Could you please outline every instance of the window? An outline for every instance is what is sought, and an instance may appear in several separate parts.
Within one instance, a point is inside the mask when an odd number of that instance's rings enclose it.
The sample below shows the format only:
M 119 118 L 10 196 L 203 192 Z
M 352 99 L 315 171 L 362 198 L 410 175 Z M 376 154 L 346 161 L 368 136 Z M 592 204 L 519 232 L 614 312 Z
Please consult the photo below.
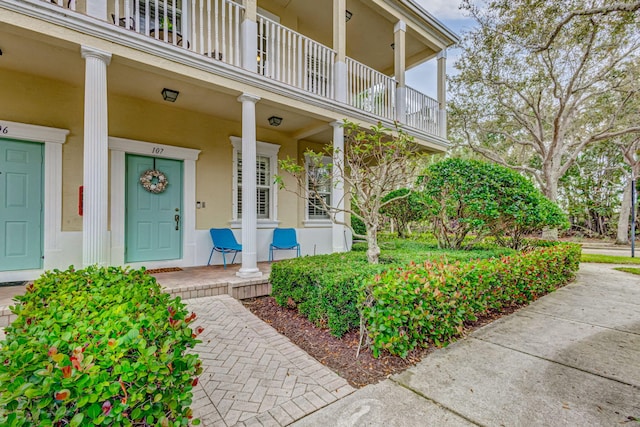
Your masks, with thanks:
M 307 157 L 306 161 L 307 177 L 307 189 L 309 196 L 307 203 L 307 220 L 330 220 L 329 214 L 319 199 L 323 199 L 326 205 L 331 205 L 332 184 L 330 175 L 331 157 L 323 157 L 322 161 L 322 165 L 312 165 Z
M 277 170 L 277 156 L 280 146 L 263 142 L 257 142 L 256 161 L 256 207 L 258 221 L 277 221 L 277 191 L 273 180 Z M 242 217 L 242 193 L 243 189 L 242 180 L 242 154 L 241 149 L 242 145 L 241 138 L 235 137 L 231 137 L 232 144 L 234 148 L 233 161 L 234 180 L 233 197 L 233 221 L 239 221 Z

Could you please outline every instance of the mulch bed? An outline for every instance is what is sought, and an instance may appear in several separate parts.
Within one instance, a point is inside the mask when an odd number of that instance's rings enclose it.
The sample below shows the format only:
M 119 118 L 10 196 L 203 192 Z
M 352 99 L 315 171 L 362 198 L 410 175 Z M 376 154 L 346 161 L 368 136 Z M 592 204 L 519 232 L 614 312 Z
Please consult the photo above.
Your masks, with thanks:
M 345 379 L 354 387 L 358 388 L 377 383 L 391 375 L 402 371 L 418 363 L 421 359 L 434 350 L 435 346 L 411 351 L 406 359 L 385 354 L 376 359 L 368 349 L 362 348 L 359 355 L 356 359 L 359 337 L 359 331 L 352 331 L 346 334 L 340 339 L 330 334 L 329 330 L 317 327 L 295 310 L 279 306 L 272 297 L 261 297 L 242 301 L 246 308 L 256 315 L 313 357 Z M 502 316 L 516 311 L 521 306 L 514 306 L 506 309 L 501 312 L 493 312 L 481 317 L 477 321 L 465 326 L 465 335 L 474 330 Z

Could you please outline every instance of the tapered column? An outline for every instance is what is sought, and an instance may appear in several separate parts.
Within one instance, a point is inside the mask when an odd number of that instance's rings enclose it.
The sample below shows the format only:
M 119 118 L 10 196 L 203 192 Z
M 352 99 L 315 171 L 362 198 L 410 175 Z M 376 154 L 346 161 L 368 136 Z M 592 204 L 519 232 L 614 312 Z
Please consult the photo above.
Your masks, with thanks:
M 83 172 L 83 192 L 84 196 L 83 213 L 83 265 L 87 266 L 92 264 L 105 265 L 109 263 L 108 248 L 109 244 L 107 224 L 108 214 L 108 124 L 107 101 L 107 67 L 110 62 L 111 53 L 85 46 L 81 46 L 81 54 L 85 61 L 84 155 Z
M 398 21 L 394 27 L 394 74 L 396 82 L 396 120 L 401 123 L 406 124 L 406 80 L 405 76 L 406 66 L 406 23 L 403 21 Z
M 257 56 L 258 52 L 257 47 L 257 0 L 243 0 L 243 5 L 245 9 L 243 20 L 241 24 L 241 44 L 242 42 L 241 50 L 242 66 L 243 68 L 253 72 L 257 72 Z
M 333 169 L 332 173 L 333 179 L 332 199 L 331 203 L 337 210 L 333 219 L 332 232 L 332 244 L 333 252 L 346 252 L 344 227 L 345 217 L 344 211 L 345 205 L 344 183 L 341 177 L 341 171 L 344 171 L 344 132 L 343 123 L 337 121 L 330 124 L 333 128 Z
M 346 0 L 333 0 L 333 48 L 336 53 L 334 68 L 335 83 L 334 84 L 334 99 L 341 102 L 347 103 L 347 76 L 346 53 Z
M 261 98 L 246 93 L 237 98 L 242 104 L 242 266 L 237 275 L 241 277 L 258 277 L 262 275 L 257 266 L 257 205 L 256 166 L 256 122 L 255 105 Z
M 446 50 L 443 50 L 438 53 L 437 60 L 437 93 L 439 108 L 438 115 L 439 135 L 443 138 L 447 138 L 447 126 L 446 103 L 446 61 L 447 55 Z

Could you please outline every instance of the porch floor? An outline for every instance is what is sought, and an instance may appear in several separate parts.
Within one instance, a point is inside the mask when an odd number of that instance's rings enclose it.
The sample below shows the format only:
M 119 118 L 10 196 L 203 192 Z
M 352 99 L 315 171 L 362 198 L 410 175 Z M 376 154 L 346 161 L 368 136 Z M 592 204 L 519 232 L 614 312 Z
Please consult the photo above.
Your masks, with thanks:
M 235 275 L 241 269 L 241 264 L 228 265 L 226 269 L 219 265 L 192 267 L 187 267 L 180 271 L 152 273 L 162 287 L 173 297 L 180 296 L 182 300 L 186 300 L 227 294 L 237 299 L 244 299 L 271 294 L 271 287 L 269 280 L 271 264 L 267 262 L 262 262 L 257 264 L 262 276 L 255 278 L 242 278 Z M 16 317 L 10 313 L 9 306 L 15 304 L 14 297 L 25 293 L 26 286 L 0 287 L 0 328 L 9 325 Z

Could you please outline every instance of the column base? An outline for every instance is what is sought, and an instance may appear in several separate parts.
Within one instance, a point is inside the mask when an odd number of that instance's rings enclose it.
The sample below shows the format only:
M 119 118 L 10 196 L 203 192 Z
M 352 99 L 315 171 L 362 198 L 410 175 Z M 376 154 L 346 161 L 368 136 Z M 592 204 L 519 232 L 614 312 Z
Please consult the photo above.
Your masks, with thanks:
M 262 277 L 263 273 L 257 268 L 241 268 L 236 274 L 236 276 L 243 278 L 255 278 Z

